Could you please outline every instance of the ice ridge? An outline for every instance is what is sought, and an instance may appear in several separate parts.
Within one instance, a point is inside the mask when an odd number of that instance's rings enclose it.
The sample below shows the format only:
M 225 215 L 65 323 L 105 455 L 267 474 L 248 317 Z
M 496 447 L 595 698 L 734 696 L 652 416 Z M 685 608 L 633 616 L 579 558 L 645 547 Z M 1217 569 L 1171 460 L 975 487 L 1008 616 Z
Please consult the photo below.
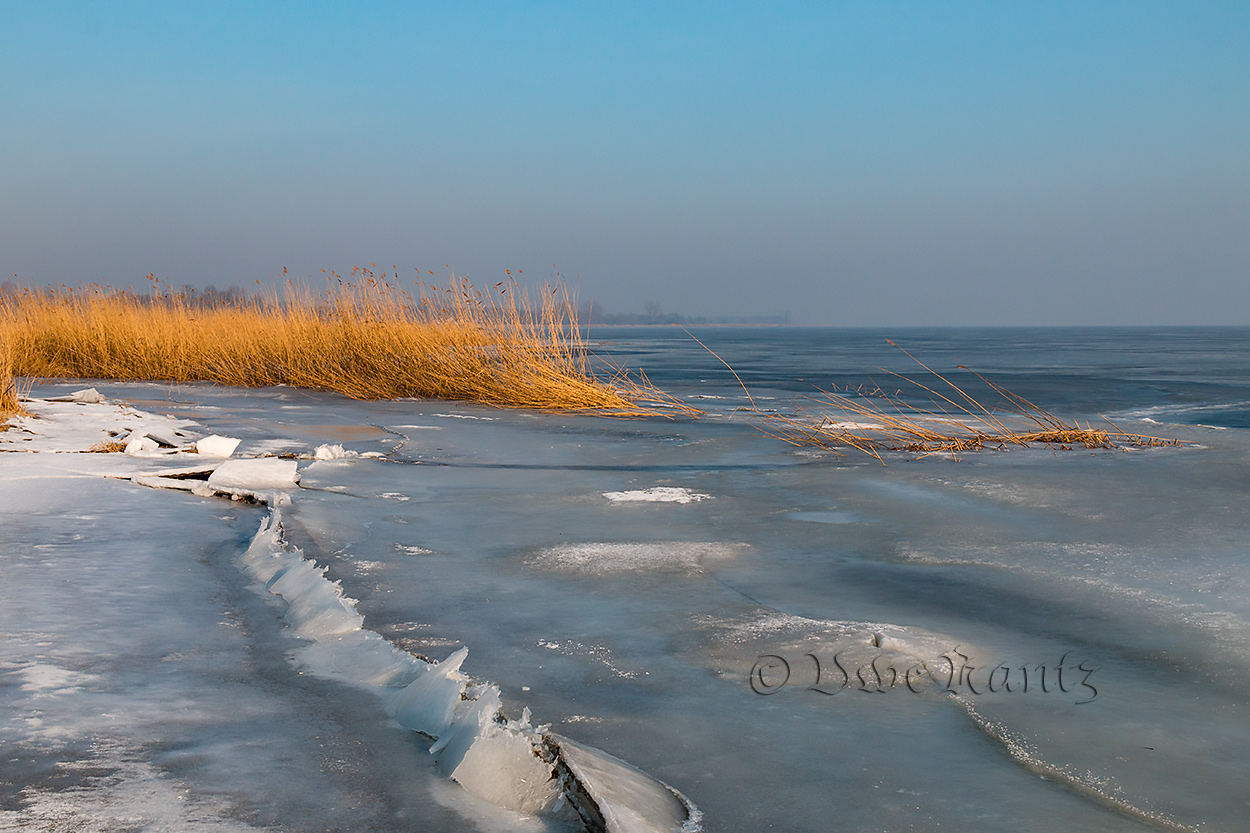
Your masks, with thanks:
M 430 753 L 437 756 L 440 770 L 479 798 L 521 813 L 540 815 L 580 825 L 591 833 L 698 833 L 702 813 L 680 793 L 613 756 L 550 732 L 547 726 L 532 727 L 528 708 L 519 719 L 509 719 L 503 712 L 499 688 L 491 683 L 476 683 L 460 670 L 469 652 L 464 646 L 439 663 L 425 662 L 397 648 L 380 635 L 366 628 L 353 600 L 343 595 L 340 583 L 328 580 L 324 570 L 285 542 L 280 509 L 271 510 L 239 561 L 245 572 L 286 604 L 285 618 L 292 631 L 310 641 L 299 658 L 313 673 L 373 690 L 399 725 L 432 739 Z

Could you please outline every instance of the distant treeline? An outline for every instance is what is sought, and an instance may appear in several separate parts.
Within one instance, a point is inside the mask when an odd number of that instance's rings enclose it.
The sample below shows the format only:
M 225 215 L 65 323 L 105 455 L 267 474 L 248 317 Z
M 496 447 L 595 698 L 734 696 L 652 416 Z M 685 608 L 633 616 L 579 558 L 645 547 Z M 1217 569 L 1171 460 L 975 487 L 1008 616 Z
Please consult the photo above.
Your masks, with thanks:
M 662 311 L 657 303 L 647 302 L 642 312 L 631 313 L 609 312 L 594 303 L 583 304 L 578 310 L 578 324 L 583 325 L 670 325 L 687 326 L 737 324 L 748 325 L 783 325 L 791 323 L 789 313 L 743 316 L 694 316 Z M 250 307 L 261 303 L 268 295 L 234 286 L 220 289 L 211 283 L 201 289 L 188 284 L 177 290 L 167 285 L 157 287 L 153 290 L 136 291 L 97 284 L 93 287 L 103 292 L 128 297 L 141 304 L 177 300 L 184 306 L 205 309 Z M 55 288 L 31 289 L 18 286 L 11 281 L 5 281 L 0 287 L 0 297 L 15 296 L 25 292 L 43 293 L 56 292 Z
M 578 320 L 581 325 L 674 325 L 682 326 L 734 324 L 761 325 L 782 325 L 790 323 L 790 316 L 788 312 L 777 314 L 742 316 L 689 316 L 679 313 L 663 312 L 649 304 L 647 309 L 640 313 L 615 313 L 606 311 L 595 305 L 581 305 L 578 314 Z
M 178 290 L 163 286 L 157 291 L 136 291 L 97 284 L 92 287 L 102 292 L 130 298 L 141 304 L 179 299 L 188 306 L 210 309 L 248 306 L 260 301 L 263 296 L 243 289 L 238 286 L 231 286 L 223 290 L 211 284 L 202 289 L 187 285 Z M 7 279 L 0 287 L 0 298 L 32 293 L 42 295 L 54 293 L 59 287 L 30 288 L 19 286 Z

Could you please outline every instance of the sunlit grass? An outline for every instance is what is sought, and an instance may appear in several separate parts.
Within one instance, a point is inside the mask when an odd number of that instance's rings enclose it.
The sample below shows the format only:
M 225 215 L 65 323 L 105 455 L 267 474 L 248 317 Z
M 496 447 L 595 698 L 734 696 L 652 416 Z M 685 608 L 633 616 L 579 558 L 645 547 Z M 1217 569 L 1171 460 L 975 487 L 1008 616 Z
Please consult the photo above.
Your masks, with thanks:
M 414 283 L 411 292 L 369 270 L 354 270 L 351 281 L 332 275 L 327 291 L 320 293 L 290 282 L 268 297 L 237 300 L 225 305 L 210 305 L 156 288 L 151 295 L 137 295 L 99 286 L 20 292 L 0 298 L 0 338 L 10 346 L 12 373 L 28 377 L 200 382 L 246 387 L 284 385 L 338 392 L 356 399 L 426 398 L 464 401 L 502 407 L 593 411 L 625 416 L 650 414 L 678 404 L 645 381 L 617 371 L 597 376 L 577 326 L 576 308 L 566 289 L 549 287 L 531 297 L 509 281 L 484 294 L 462 280 L 443 290 Z
M 12 364 L 11 349 L 6 341 L 0 338 L 0 430 L 4 430 L 2 424 L 5 418 L 12 415 L 23 413 L 18 389 L 13 373 Z

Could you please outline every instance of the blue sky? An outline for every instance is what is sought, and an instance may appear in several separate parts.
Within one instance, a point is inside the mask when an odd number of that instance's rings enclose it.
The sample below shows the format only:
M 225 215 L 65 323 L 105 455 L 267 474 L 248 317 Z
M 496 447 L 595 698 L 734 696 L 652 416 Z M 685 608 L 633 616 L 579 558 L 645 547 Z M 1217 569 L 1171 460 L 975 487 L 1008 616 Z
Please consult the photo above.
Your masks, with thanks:
M 694 316 L 789 312 L 795 322 L 845 325 L 1250 324 L 1250 4 L 1242 2 L 486 3 L 65 3 L 8 1 L 0 7 L 0 271 L 26 282 L 141 284 L 149 271 L 179 284 L 254 285 L 288 269 L 299 277 L 370 262 L 461 274 L 492 284 L 509 268 L 541 280 L 561 273 L 605 310 L 638 312 L 647 300 Z

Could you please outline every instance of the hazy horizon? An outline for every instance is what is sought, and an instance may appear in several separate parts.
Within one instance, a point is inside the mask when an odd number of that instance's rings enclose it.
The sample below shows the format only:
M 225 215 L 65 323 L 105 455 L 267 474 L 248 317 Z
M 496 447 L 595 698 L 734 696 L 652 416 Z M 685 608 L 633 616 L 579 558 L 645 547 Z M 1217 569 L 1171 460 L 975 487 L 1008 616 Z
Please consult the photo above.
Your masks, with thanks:
M 527 282 L 565 278 L 583 300 L 613 313 L 670 312 L 709 319 L 789 315 L 790 323 L 865 326 L 1246 325 L 1250 317 L 1250 7 L 1237 3 L 964 4 L 940 9 L 924 3 L 596 5 L 193 3 L 79 3 L 6 5 L 0 12 L 1 105 L 0 276 L 27 285 L 98 282 L 141 288 L 150 272 L 177 287 L 272 285 L 283 273 L 316 286 L 324 269 L 396 265 L 401 275 L 445 280 L 451 270 L 486 287 L 521 269 Z

